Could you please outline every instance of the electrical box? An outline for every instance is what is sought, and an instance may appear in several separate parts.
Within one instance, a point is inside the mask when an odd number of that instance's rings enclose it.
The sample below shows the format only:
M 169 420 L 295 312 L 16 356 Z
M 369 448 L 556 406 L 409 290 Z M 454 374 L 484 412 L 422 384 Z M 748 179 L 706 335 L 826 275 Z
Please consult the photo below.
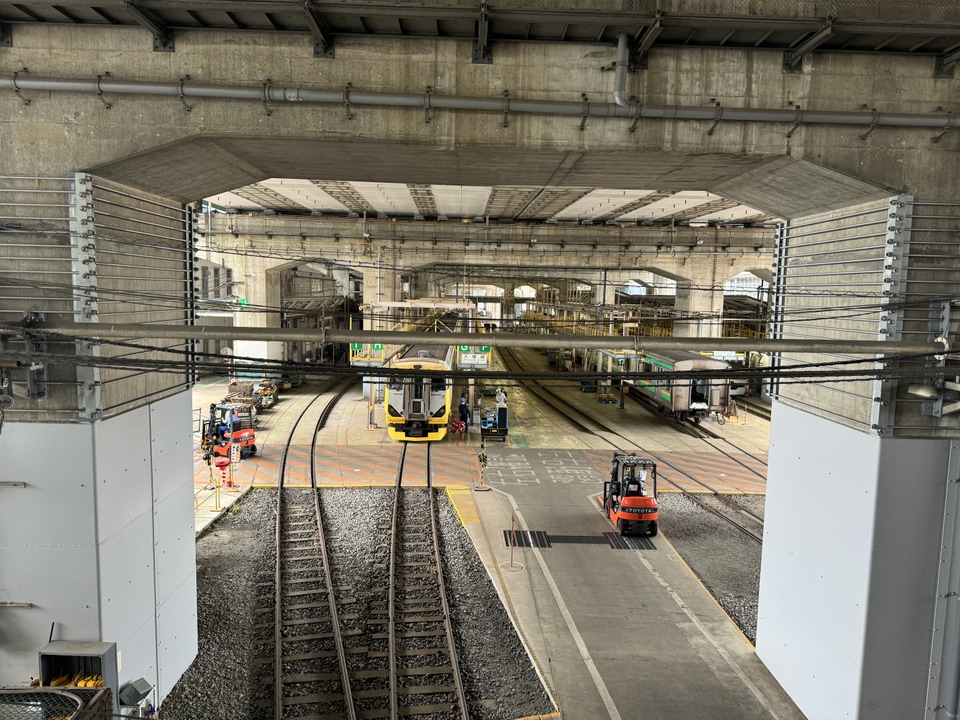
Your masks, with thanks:
M 105 687 L 111 690 L 114 716 L 119 715 L 119 697 L 116 643 L 109 643 L 89 641 L 52 641 L 39 650 L 40 679 L 42 687 L 75 687 L 88 688 Z

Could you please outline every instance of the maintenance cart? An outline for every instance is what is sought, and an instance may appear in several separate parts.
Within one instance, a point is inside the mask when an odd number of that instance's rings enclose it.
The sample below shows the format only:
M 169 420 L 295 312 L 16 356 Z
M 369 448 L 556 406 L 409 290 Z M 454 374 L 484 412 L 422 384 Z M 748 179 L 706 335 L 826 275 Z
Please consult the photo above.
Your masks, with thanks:
M 496 408 L 487 408 L 484 413 L 480 423 L 481 437 L 499 439 L 505 442 L 508 434 L 507 407 L 498 407 Z

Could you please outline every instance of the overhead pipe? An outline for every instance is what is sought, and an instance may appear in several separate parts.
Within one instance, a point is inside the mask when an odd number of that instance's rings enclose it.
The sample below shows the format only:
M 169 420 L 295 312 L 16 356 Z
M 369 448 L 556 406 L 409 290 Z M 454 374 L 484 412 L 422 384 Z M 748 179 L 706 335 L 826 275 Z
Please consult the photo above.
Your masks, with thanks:
M 31 91 L 156 96 L 254 101 L 258 103 L 305 103 L 359 106 L 423 108 L 424 95 L 412 94 L 365 92 L 352 88 L 347 91 L 313 90 L 300 87 L 284 87 L 265 83 L 259 87 L 194 84 L 187 80 L 167 83 L 118 80 L 114 78 L 101 78 L 92 80 L 33 77 L 17 73 L 14 77 L 0 79 L 0 87 L 19 93 Z M 925 114 L 858 112 L 815 110 L 723 107 L 723 121 L 743 122 L 902 127 L 949 129 L 954 119 L 949 113 Z M 509 112 L 559 116 L 666 119 L 714 121 L 717 115 L 717 106 L 658 106 L 627 102 L 624 106 L 614 103 L 567 101 L 524 100 L 510 96 L 508 106 Z M 432 108 L 504 113 L 505 104 L 503 96 L 490 98 L 440 95 L 431 90 L 430 103 Z
M 625 90 L 629 61 L 629 36 L 625 33 L 621 33 L 618 37 L 617 51 L 615 65 L 614 88 L 613 96 L 615 104 L 621 107 L 628 107 Z
M 88 323 L 52 319 L 31 322 L 24 328 L 24 333 L 48 332 L 76 338 L 97 338 L 107 340 L 144 338 L 157 339 L 238 340 L 331 343 L 374 343 L 405 345 L 436 344 L 439 338 L 451 345 L 481 345 L 534 348 L 549 347 L 567 348 L 571 347 L 616 350 L 687 350 L 697 352 L 704 350 L 815 353 L 840 353 L 858 355 L 926 354 L 949 352 L 945 342 L 771 339 L 761 338 L 691 337 L 587 336 L 523 334 L 502 332 L 482 333 L 450 333 L 354 330 L 134 324 Z

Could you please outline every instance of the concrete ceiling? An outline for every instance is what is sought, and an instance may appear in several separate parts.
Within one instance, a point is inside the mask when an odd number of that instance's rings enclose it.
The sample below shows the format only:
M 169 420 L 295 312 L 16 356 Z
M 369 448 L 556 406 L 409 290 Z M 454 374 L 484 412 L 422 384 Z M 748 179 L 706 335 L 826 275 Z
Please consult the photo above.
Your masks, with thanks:
M 372 217 L 424 220 L 492 219 L 514 221 L 580 223 L 704 222 L 714 224 L 758 224 L 776 221 L 773 215 L 705 191 L 667 191 L 580 187 L 556 188 L 537 186 L 475 186 L 336 181 L 272 178 L 207 198 L 214 206 L 230 212 L 275 212 L 279 214 L 333 215 L 347 216 L 367 214 Z
M 960 9 L 950 0 L 917 0 L 896 3 L 877 0 L 846 0 L 842 2 L 719 2 L 712 0 L 585 0 L 543 3 L 520 0 L 492 3 L 441 0 L 413 3 L 390 3 L 373 0 L 343 0 L 337 3 L 294 0 L 225 3 L 218 0 L 153 0 L 135 3 L 130 0 L 0 0 L 0 41 L 10 36 L 10 26 L 21 24 L 60 25 L 108 28 L 144 27 L 153 33 L 155 50 L 172 52 L 179 32 L 265 32 L 312 36 L 316 57 L 335 57 L 339 38 L 364 37 L 376 38 L 407 37 L 473 40 L 473 63 L 491 63 L 500 43 L 571 43 L 612 44 L 621 32 L 631 36 L 631 64 L 642 64 L 645 54 L 663 47 L 705 48 L 742 48 L 780 51 L 798 56 L 813 50 L 938 57 L 944 66 L 957 61 L 951 56 L 960 38 Z
M 97 176 L 185 203 L 207 198 L 227 211 L 332 216 L 362 215 L 431 220 L 487 217 L 498 221 L 525 222 L 602 223 L 606 222 L 743 224 L 757 225 L 856 204 L 885 195 L 885 191 L 859 180 L 789 156 L 701 154 L 647 150 L 607 151 L 485 147 L 442 148 L 341 138 L 336 139 L 199 137 L 184 140 L 90 169 Z

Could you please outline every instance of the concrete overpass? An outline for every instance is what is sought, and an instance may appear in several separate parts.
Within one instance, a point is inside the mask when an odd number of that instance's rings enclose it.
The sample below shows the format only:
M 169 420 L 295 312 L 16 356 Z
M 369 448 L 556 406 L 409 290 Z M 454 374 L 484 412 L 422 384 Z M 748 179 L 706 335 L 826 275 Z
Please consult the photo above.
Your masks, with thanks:
M 132 677 L 150 676 L 162 698 L 192 658 L 197 640 L 181 634 L 196 600 L 190 506 L 189 377 L 135 374 L 69 363 L 71 355 L 105 356 L 132 351 L 107 345 L 22 339 L 12 328 L 28 310 L 88 323 L 95 337 L 97 322 L 192 324 L 194 212 L 187 204 L 275 179 L 552 190 L 571 204 L 582 190 L 701 191 L 782 219 L 774 257 L 775 336 L 789 339 L 956 340 L 958 204 L 955 68 L 960 16 L 952 4 L 776 3 L 691 3 L 626 10 L 600 0 L 547 11 L 522 2 L 492 10 L 448 4 L 392 11 L 358 2 L 328 13 L 321 4 L 250 5 L 231 12 L 210 1 L 184 9 L 174 2 L 53 5 L 27 0 L 0 8 L 0 175 L 4 345 L 67 356 L 40 369 L 10 371 L 17 397 L 0 437 L 7 475 L 30 484 L 0 507 L 0 548 L 12 569 L 8 584 L 36 607 L 52 608 L 64 635 L 116 638 Z M 948 356 L 881 361 L 916 371 L 915 381 L 782 386 L 774 410 L 757 652 L 809 718 L 953 717 L 958 705 L 956 509 L 958 465 L 956 416 L 949 413 L 956 361 Z M 49 614 L 8 606 L 13 631 L 0 653 L 0 682 L 32 672 Z M 596 228 L 572 225 L 561 229 L 592 268 L 653 267 L 658 260 L 647 242 L 591 245 Z M 123 591 L 132 564 L 151 601 L 107 614 L 109 598 Z M 467 252 L 461 239 L 443 232 L 461 262 L 497 264 L 505 245 Z M 506 256 L 530 266 L 545 253 L 515 242 Z M 336 238 L 324 230 L 311 257 L 337 258 Z M 66 567 L 73 593 L 69 602 L 48 578 Z M 259 250 L 268 233 L 257 227 L 237 240 Z M 837 360 L 837 355 L 793 354 L 780 362 Z M 382 254 L 400 242 L 387 232 L 375 239 Z M 178 348 L 182 343 L 146 338 L 140 344 Z M 932 399 L 906 392 L 925 381 Z M 501 202 L 505 217 L 528 221 Z M 52 437 L 63 453 L 43 452 Z M 246 252 L 254 284 L 260 271 Z

